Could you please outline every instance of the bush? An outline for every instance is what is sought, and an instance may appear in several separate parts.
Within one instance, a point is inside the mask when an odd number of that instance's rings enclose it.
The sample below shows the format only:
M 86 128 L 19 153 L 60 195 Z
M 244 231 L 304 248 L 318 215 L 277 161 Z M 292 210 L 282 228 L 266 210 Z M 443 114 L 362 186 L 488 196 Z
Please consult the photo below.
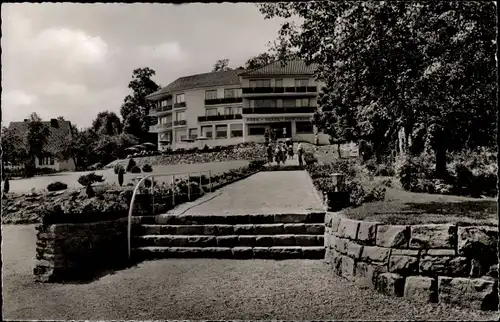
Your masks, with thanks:
M 305 152 L 304 155 L 304 161 L 306 165 L 309 165 L 317 163 L 317 159 L 314 155 L 313 153 L 309 152 Z
M 80 184 L 83 186 L 87 186 L 97 182 L 104 182 L 104 179 L 102 175 L 98 175 L 93 172 L 86 175 L 83 175 L 79 177 L 78 182 Z
M 128 164 L 126 168 L 126 172 L 131 172 L 131 169 L 136 166 L 136 162 L 135 161 L 133 158 L 131 158 L 128 163 Z
M 125 171 L 124 167 L 121 164 L 117 163 L 114 167 L 114 173 L 116 174 L 120 174 L 118 173 L 122 170 Z
M 47 190 L 50 191 L 59 191 L 67 189 L 67 184 L 61 183 L 63 182 L 54 182 L 52 183 L 51 183 L 47 186 Z
M 137 166 L 133 166 L 135 167 L 132 167 L 130 172 L 133 173 L 141 173 L 141 169 Z
M 142 167 L 142 171 L 145 172 L 147 172 L 148 173 L 153 171 L 152 167 L 150 166 L 152 165 L 146 164 Z
M 86 188 L 86 194 L 88 197 L 89 198 L 93 198 L 95 195 L 95 193 L 93 189 L 91 184 L 88 184 Z
M 10 188 L 10 183 L 8 177 L 6 177 L 4 181 L 4 193 L 7 194 L 9 192 Z
M 266 164 L 267 163 L 266 160 L 252 160 L 249 164 L 249 169 L 254 170 L 259 170 L 263 168 Z
M 378 201 L 383 201 L 385 198 L 386 192 L 386 188 L 382 185 L 378 185 L 370 190 L 366 194 L 364 198 L 363 203 Z
M 410 191 L 416 191 L 418 183 L 419 175 L 419 165 L 415 162 L 414 158 L 408 157 L 399 161 L 400 163 L 397 172 L 397 176 L 403 188 L 404 189 Z

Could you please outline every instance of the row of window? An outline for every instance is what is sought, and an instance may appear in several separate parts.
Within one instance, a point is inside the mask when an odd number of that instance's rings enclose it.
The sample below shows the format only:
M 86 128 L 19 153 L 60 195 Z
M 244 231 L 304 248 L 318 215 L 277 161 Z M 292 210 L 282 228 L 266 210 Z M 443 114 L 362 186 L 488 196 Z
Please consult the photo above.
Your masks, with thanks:
M 213 108 L 207 108 L 205 111 L 205 116 L 227 115 L 229 115 L 242 114 L 242 107 L 240 106 L 235 106 L 233 107 Z
M 172 99 L 166 99 L 157 102 L 157 107 L 162 107 L 171 106 L 172 104 Z M 177 94 L 175 97 L 175 103 L 185 103 L 185 94 L 183 93 L 181 94 Z
M 39 160 L 39 164 L 40 166 L 47 165 L 54 165 L 54 157 L 50 156 L 45 156 L 47 157 L 40 157 Z
M 253 100 L 249 100 L 250 107 L 253 108 L 268 107 L 275 108 L 279 108 L 286 107 L 284 108 L 295 107 L 301 107 L 316 106 L 316 100 L 308 98 L 301 98 L 299 99 L 281 99 L 275 100 L 267 99 Z
M 314 125 L 310 122 L 305 121 L 307 122 L 296 122 L 296 133 L 299 134 L 310 134 L 314 133 L 313 126 Z M 248 135 L 253 136 L 263 135 L 265 134 L 266 126 L 249 126 L 248 131 Z
M 224 92 L 224 98 L 240 98 L 242 94 L 242 92 L 241 88 L 237 88 L 233 89 L 225 89 Z M 217 99 L 217 90 L 209 90 L 205 91 L 205 99 L 208 100 Z
M 269 79 L 260 79 L 256 80 L 250 80 L 249 84 L 251 88 L 260 87 L 271 87 L 271 80 Z M 306 79 L 295 79 L 295 87 L 305 87 L 309 86 L 309 79 L 305 78 Z M 275 79 L 275 82 L 274 87 L 283 87 L 283 79 Z

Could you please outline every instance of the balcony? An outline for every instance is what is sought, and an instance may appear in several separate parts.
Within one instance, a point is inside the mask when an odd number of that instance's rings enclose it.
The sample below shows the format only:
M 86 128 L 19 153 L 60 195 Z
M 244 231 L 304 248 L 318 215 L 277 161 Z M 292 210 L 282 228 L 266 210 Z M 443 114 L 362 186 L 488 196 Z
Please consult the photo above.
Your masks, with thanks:
M 186 107 L 186 103 L 185 102 L 181 102 L 179 103 L 175 103 L 173 107 L 174 108 L 182 108 Z
M 171 111 L 173 108 L 172 104 L 167 106 L 159 107 L 160 108 L 155 108 L 151 109 L 149 115 L 152 116 L 156 116 L 165 112 Z
M 177 120 L 179 121 L 174 121 L 174 126 L 185 126 L 187 124 L 186 120 Z
M 210 99 L 205 99 L 205 105 L 212 105 L 225 104 L 240 103 L 242 102 L 242 98 L 240 97 L 231 97 L 233 98 L 228 98 Z
M 294 94 L 317 94 L 317 86 L 303 86 L 299 87 L 248 87 L 242 88 L 243 95 L 248 96 L 248 95 L 257 96 L 263 94 L 279 94 L 284 95 L 293 93 Z
M 257 108 L 243 108 L 243 114 L 283 114 L 306 113 L 314 113 L 317 109 L 317 107 L 310 106 L 308 107 L 300 107 L 278 108 L 269 107 Z
M 203 122 L 218 121 L 231 120 L 242 119 L 242 115 L 240 114 L 235 114 L 231 115 L 221 115 L 203 116 L 199 116 L 198 118 L 198 122 Z
M 172 124 L 171 122 L 167 122 L 169 123 L 156 124 L 149 127 L 149 132 L 154 133 L 156 133 L 168 130 L 172 128 Z

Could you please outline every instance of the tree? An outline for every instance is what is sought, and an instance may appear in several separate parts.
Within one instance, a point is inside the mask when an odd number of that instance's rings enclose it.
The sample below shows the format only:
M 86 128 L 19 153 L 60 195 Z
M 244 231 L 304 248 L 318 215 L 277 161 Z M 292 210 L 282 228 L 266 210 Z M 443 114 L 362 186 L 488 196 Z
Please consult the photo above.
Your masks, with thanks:
M 4 127 L 1 134 L 1 144 L 2 166 L 2 173 L 6 164 L 15 165 L 24 164 L 28 160 L 28 156 L 27 151 L 24 145 L 23 138 L 15 134 L 15 132 Z
M 297 15 L 303 22 L 299 29 L 290 22 L 283 23 L 276 45 L 279 59 L 284 59 L 287 50 L 309 63 L 318 63 L 317 77 L 326 83 L 320 104 L 321 110 L 314 120 L 333 135 L 346 139 L 365 140 L 370 143 L 378 159 L 392 150 L 399 128 L 404 128 L 407 137 L 412 137 L 412 141 L 426 141 L 436 155 L 436 175 L 441 178 L 445 173 L 446 152 L 483 145 L 492 145 L 496 134 L 494 120 L 496 100 L 495 37 L 495 5 L 491 3 L 465 2 L 411 3 L 401 2 L 295 2 L 260 4 L 259 8 L 266 18 L 281 17 L 287 19 Z
M 113 112 L 105 111 L 99 113 L 94 121 L 93 120 L 92 126 L 93 130 L 99 134 L 106 135 L 119 135 L 122 131 L 122 126 L 120 118 Z
M 27 153 L 28 159 L 25 165 L 29 175 L 36 167 L 35 158 L 41 158 L 49 136 L 50 134 L 50 129 L 42 123 L 41 118 L 35 113 L 31 113 L 28 125 L 28 130 L 25 134 L 24 138 L 27 149 Z
M 220 59 L 222 60 L 217 60 L 217 61 L 214 65 L 212 72 L 224 71 L 231 70 L 231 69 L 229 66 L 229 59 Z
M 149 126 L 153 124 L 154 120 L 148 116 L 150 109 L 154 107 L 154 103 L 146 100 L 146 96 L 150 95 L 160 89 L 159 85 L 150 78 L 156 74 L 154 70 L 147 67 L 135 69 L 133 72 L 132 79 L 128 86 L 132 90 L 132 94 L 126 97 L 120 111 L 123 119 L 124 127 L 124 131 L 139 138 L 140 142 L 145 142 L 155 140 L 156 138 L 155 134 L 149 133 Z
M 269 64 L 275 60 L 274 56 L 268 53 L 262 53 L 258 55 L 250 58 L 246 61 L 245 66 L 246 69 L 254 69 L 262 67 Z

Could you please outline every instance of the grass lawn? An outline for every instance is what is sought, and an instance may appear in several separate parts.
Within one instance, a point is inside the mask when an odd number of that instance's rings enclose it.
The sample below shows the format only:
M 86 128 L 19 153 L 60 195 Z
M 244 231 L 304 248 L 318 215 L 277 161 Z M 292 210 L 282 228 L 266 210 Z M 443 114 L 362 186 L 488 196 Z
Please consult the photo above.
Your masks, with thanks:
M 80 176 L 92 172 L 86 171 L 84 172 L 65 172 L 23 179 L 10 180 L 10 192 L 23 193 L 29 192 L 33 188 L 36 190 L 45 190 L 48 184 L 54 182 L 59 181 L 68 185 L 68 189 L 81 187 L 77 181 Z M 235 161 L 192 164 L 158 165 L 153 167 L 153 173 L 142 173 L 136 174 L 130 173 L 126 173 L 124 177 L 124 184 L 130 182 L 132 178 L 144 176 L 150 174 L 154 174 L 178 172 L 205 171 L 211 170 L 214 174 L 223 172 L 241 167 L 246 165 L 250 162 L 243 160 L 239 161 Z M 118 183 L 118 176 L 114 173 L 113 169 L 97 170 L 96 173 L 104 176 L 105 182 L 109 184 Z M 162 181 L 171 180 L 171 176 L 163 177 Z
M 480 199 L 457 196 L 420 193 L 416 193 L 405 191 L 400 187 L 396 185 L 391 188 L 387 188 L 385 201 L 372 202 L 364 204 L 359 207 L 346 209 L 345 212 L 349 218 L 370 221 L 378 221 L 390 224 L 419 224 L 442 223 L 483 225 L 498 225 L 497 202 L 496 198 L 484 198 Z M 388 177 L 377 177 L 374 182 L 366 183 L 367 188 L 384 179 Z

